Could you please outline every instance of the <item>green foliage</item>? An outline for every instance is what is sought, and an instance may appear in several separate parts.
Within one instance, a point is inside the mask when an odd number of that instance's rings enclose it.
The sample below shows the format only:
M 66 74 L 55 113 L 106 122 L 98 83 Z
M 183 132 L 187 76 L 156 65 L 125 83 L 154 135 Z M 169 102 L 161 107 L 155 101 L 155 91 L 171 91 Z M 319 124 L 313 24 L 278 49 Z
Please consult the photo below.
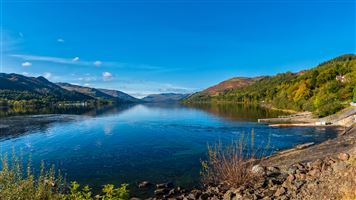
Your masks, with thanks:
M 96 199 L 107 200 L 124 200 L 129 198 L 129 192 L 127 188 L 128 184 L 122 184 L 119 188 L 115 188 L 115 186 L 111 184 L 104 185 L 102 190 L 103 194 L 101 195 L 96 195 L 93 197 L 90 186 L 84 186 L 81 190 L 80 188 L 80 184 L 74 181 L 75 182 L 71 182 L 70 193 L 65 196 L 64 200 L 92 200 Z
M 0 186 L 0 199 L 13 200 L 125 200 L 129 198 L 129 192 L 127 188 L 128 184 L 123 184 L 117 188 L 111 184 L 103 185 L 102 194 L 93 195 L 89 186 L 84 186 L 82 189 L 77 182 L 71 182 L 69 189 L 66 183 L 65 179 L 63 179 L 59 171 L 56 174 L 53 166 L 48 170 L 45 169 L 43 161 L 41 165 L 39 175 L 35 176 L 32 169 L 30 160 L 24 170 L 23 165 L 23 161 L 14 156 L 12 157 L 11 162 L 9 162 L 7 156 L 1 157 Z
M 323 63 L 314 68 L 297 73 L 293 73 L 289 72 L 263 78 L 252 84 L 242 88 L 229 90 L 218 95 L 212 96 L 205 95 L 200 93 L 193 95 L 185 101 L 185 103 L 196 102 L 235 102 L 268 104 L 278 108 L 295 110 L 300 111 L 311 111 L 320 117 L 332 114 L 343 108 L 351 101 L 356 99 L 356 56 L 352 54 L 348 54 Z

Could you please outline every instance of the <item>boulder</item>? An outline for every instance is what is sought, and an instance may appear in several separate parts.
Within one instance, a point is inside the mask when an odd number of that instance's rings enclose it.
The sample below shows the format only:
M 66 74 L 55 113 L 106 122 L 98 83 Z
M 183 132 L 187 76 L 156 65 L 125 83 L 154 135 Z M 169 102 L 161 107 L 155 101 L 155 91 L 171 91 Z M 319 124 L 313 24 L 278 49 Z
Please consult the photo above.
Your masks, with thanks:
M 262 166 L 258 164 L 259 165 L 254 165 L 251 170 L 252 173 L 258 175 L 265 175 L 266 172 L 265 167 Z

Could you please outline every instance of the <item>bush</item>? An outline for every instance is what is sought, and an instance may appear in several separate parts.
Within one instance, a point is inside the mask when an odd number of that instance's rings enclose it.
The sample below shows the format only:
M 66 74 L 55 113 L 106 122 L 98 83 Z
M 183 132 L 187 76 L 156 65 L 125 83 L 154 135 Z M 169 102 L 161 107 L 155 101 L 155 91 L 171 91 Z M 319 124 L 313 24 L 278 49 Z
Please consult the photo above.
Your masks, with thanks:
M 45 169 L 43 161 L 42 162 L 39 175 L 36 177 L 32 171 L 31 163 L 29 161 L 25 170 L 22 166 L 23 161 L 14 156 L 12 157 L 11 162 L 9 162 L 7 156 L 1 157 L 0 186 L 0 199 L 13 200 L 95 200 L 124 200 L 129 198 L 129 192 L 127 188 L 128 184 L 123 184 L 117 188 L 111 184 L 103 185 L 102 194 L 93 195 L 89 186 L 84 186 L 82 189 L 77 182 L 71 182 L 70 186 L 67 185 L 65 179 L 63 179 L 59 171 L 55 173 L 54 165 L 48 170 Z M 22 172 L 26 171 L 26 173 Z
M 229 187 L 234 187 L 236 188 L 242 185 L 252 185 L 261 178 L 261 174 L 257 174 L 252 172 L 252 167 L 257 164 L 258 164 L 260 156 L 258 156 L 254 153 L 253 146 L 248 151 L 242 139 L 240 142 L 233 143 L 233 144 L 225 148 L 220 144 L 212 146 L 208 146 L 208 159 L 201 162 L 202 166 L 202 172 L 201 170 L 202 180 L 203 184 L 207 185 L 212 184 L 214 185 L 223 184 Z

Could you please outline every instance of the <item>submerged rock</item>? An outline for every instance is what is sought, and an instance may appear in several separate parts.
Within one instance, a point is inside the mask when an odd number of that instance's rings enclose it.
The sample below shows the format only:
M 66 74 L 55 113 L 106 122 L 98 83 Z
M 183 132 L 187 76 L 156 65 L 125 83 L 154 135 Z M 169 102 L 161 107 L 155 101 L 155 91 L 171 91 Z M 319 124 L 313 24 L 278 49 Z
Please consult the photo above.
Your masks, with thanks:
M 144 182 L 140 182 L 138 185 L 139 188 L 146 188 L 150 186 L 151 184 L 151 183 L 147 181 L 143 181 Z

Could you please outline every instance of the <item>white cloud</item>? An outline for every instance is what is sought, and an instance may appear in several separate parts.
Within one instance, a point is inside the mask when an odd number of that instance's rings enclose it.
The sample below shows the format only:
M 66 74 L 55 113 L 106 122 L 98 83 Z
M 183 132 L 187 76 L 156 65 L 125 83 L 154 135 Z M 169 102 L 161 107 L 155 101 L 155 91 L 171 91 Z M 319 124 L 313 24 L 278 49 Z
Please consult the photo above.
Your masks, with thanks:
M 52 77 L 52 74 L 49 72 L 45 72 L 44 74 L 43 72 L 43 78 L 44 76 L 47 80 L 48 79 Z
M 100 66 L 102 65 L 102 62 L 98 60 L 94 62 L 94 65 L 99 67 Z
M 25 63 L 24 61 L 21 65 L 24 67 L 27 67 L 32 66 L 32 63 L 27 61 Z
M 64 43 L 64 39 L 63 38 L 59 38 L 58 37 L 57 42 L 62 43 Z
M 79 57 L 75 57 L 71 60 L 74 62 L 80 61 L 79 60 L 80 58 Z
M 26 72 L 22 72 L 22 75 L 26 76 L 30 76 L 30 73 Z
M 95 81 L 98 79 L 94 76 L 87 75 L 83 77 L 80 77 L 76 80 L 88 82 Z
M 102 74 L 103 80 L 109 80 L 113 78 L 113 75 L 109 72 L 103 72 Z
M 86 83 L 83 85 L 87 87 L 91 85 L 92 84 Z
M 140 64 L 134 64 L 124 63 L 113 61 L 105 61 L 105 62 L 98 60 L 94 61 L 86 60 L 81 60 L 80 57 L 68 58 L 59 57 L 45 56 L 37 55 L 15 54 L 9 54 L 9 56 L 22 59 L 24 61 L 33 61 L 48 62 L 58 64 L 72 65 L 85 66 L 95 66 L 97 67 L 102 66 L 109 67 L 122 68 L 134 70 L 138 70 L 156 72 L 162 73 L 172 71 L 180 70 L 180 68 L 176 68 L 155 66 Z

